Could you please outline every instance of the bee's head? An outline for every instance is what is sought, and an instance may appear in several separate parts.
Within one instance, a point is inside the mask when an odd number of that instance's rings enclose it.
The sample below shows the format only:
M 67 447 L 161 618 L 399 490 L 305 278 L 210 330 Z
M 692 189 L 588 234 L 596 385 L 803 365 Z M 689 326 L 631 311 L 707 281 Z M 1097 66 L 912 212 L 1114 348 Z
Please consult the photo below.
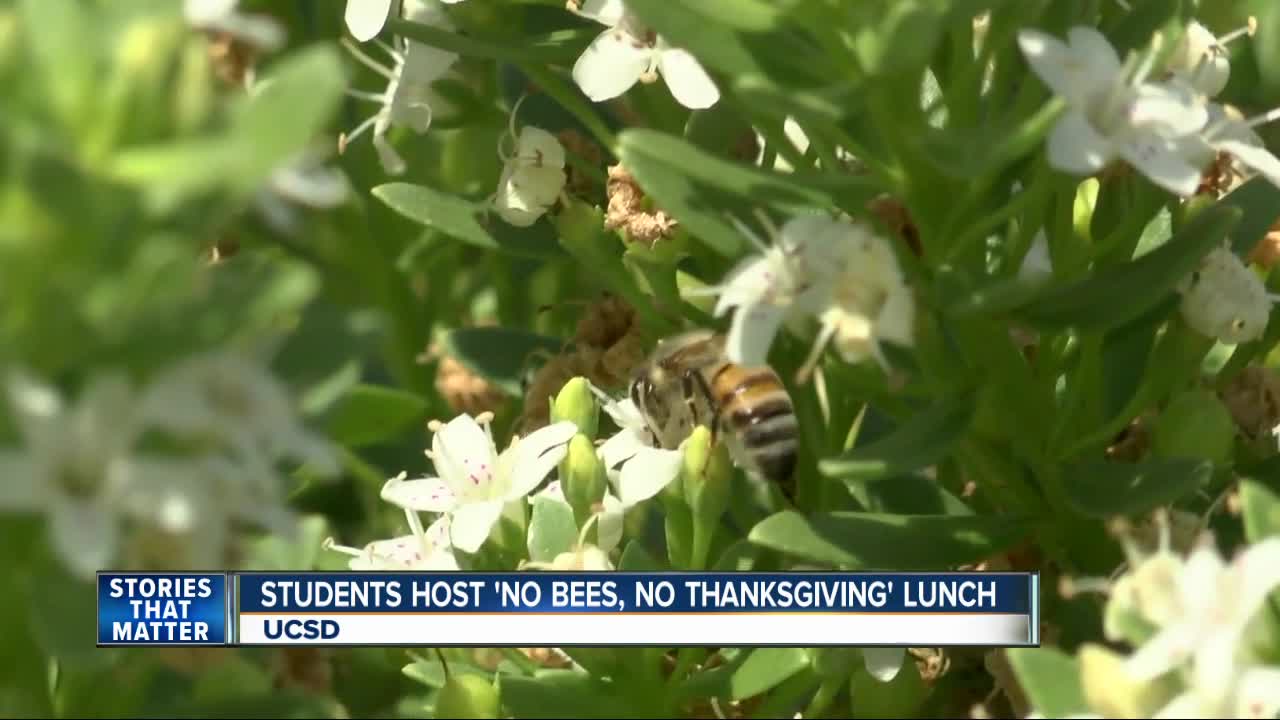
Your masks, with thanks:
M 651 422 L 657 421 L 661 422 L 661 418 L 665 413 L 665 409 L 658 395 L 657 388 L 661 386 L 662 376 L 666 373 L 661 369 L 650 366 L 640 370 L 634 375 L 630 385 L 629 392 L 630 398 L 640 413 Z

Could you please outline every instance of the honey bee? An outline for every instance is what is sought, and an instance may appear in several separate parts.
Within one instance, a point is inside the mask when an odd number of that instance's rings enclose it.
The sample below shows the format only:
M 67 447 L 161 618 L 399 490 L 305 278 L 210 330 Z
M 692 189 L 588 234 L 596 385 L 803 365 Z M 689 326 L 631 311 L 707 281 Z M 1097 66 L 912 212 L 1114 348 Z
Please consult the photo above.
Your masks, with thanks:
M 747 367 L 733 363 L 726 357 L 724 334 L 699 330 L 664 339 L 634 374 L 629 389 L 631 399 L 644 418 L 656 444 L 674 450 L 698 424 L 711 430 L 713 443 L 724 436 L 735 464 L 763 479 L 778 484 L 787 498 L 793 498 L 793 472 L 796 464 L 799 436 L 793 403 L 778 374 L 769 366 Z

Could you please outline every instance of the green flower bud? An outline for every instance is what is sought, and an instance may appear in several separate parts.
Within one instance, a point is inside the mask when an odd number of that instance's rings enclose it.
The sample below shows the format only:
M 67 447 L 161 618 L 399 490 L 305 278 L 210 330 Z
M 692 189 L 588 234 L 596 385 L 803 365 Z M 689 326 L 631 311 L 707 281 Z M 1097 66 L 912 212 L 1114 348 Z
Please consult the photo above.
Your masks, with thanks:
M 722 443 L 712 446 L 710 430 L 699 425 L 684 444 L 683 463 L 681 474 L 685 500 L 692 512 L 693 524 L 692 569 L 702 569 L 705 565 L 713 536 L 728 505 L 732 476 L 732 466 L 727 453 L 727 446 Z
M 1191 390 L 1175 397 L 1157 419 L 1153 439 L 1153 454 L 1163 458 L 1184 457 L 1206 458 L 1217 464 L 1226 464 L 1232 459 L 1236 429 L 1234 421 L 1229 412 L 1215 394 L 1207 390 Z
M 1125 671 L 1123 657 L 1099 645 L 1087 643 L 1080 648 L 1078 655 L 1081 675 L 1080 679 L 1085 698 L 1090 708 L 1099 711 L 1103 717 L 1148 717 L 1172 698 L 1171 688 L 1159 681 L 1146 683 L 1134 681 Z
M 596 452 L 594 445 L 586 435 L 577 434 L 570 442 L 567 456 L 562 463 L 562 490 L 573 511 L 578 526 L 582 527 L 592 515 L 595 507 L 602 502 L 607 486 L 607 476 L 605 467 Z
M 582 377 L 575 377 L 564 385 L 556 397 L 552 406 L 550 418 L 552 423 L 568 420 L 574 423 L 580 432 L 589 442 L 595 439 L 598 429 L 598 406 L 586 379 Z
M 488 719 L 501 717 L 501 703 L 498 690 L 483 676 L 472 674 L 453 674 L 448 679 L 435 698 L 435 717 Z
M 719 442 L 716 447 L 711 447 L 711 435 L 708 429 L 700 426 L 694 430 L 685 446 L 682 474 L 685 499 L 697 517 L 711 523 L 716 523 L 728 507 L 729 495 L 733 472 L 726 445 Z

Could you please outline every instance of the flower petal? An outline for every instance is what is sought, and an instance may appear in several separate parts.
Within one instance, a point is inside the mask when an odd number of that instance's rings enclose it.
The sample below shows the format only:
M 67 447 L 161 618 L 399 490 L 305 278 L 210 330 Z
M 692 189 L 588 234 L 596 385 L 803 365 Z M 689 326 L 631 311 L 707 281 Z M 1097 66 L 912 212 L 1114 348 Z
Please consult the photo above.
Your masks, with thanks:
M 638 408 L 629 397 L 618 401 L 603 402 L 601 406 L 619 428 L 644 428 L 646 424 L 644 419 Z
M 432 461 L 438 474 L 451 488 L 456 496 L 465 497 L 487 488 L 495 471 L 497 452 L 489 435 L 471 415 L 461 414 L 439 428 L 434 434 L 432 441 Z
M 474 553 L 483 545 L 502 512 L 504 502 L 500 499 L 463 504 L 457 507 L 450 515 L 450 534 L 452 546 L 465 552 Z
M 631 458 L 643 448 L 650 447 L 642 430 L 635 428 L 624 428 L 605 441 L 596 451 L 607 469 L 613 469 L 619 464 Z
M 540 167 L 563 168 L 565 163 L 564 148 L 556 137 L 546 130 L 532 126 L 526 126 L 521 130 L 517 144 L 516 153 L 518 157 L 527 161 L 536 162 Z
M 1068 30 L 1068 41 L 1075 59 L 1079 59 L 1085 62 L 1084 72 L 1095 79 L 1112 78 L 1121 72 L 1121 61 L 1115 49 L 1104 35 L 1093 27 L 1079 25 Z
M 381 499 L 392 504 L 405 509 L 422 512 L 449 512 L 457 503 L 457 498 L 450 486 L 440 478 L 430 477 L 404 481 L 404 474 L 388 480 L 381 491 Z
M 584 0 L 576 13 L 611 27 L 618 25 L 624 17 L 626 10 L 623 0 Z
M 744 365 L 753 366 L 766 364 L 770 347 L 786 314 L 785 310 L 767 302 L 739 306 L 733 317 L 725 345 L 727 356 L 733 362 Z
M 1207 104 L 1198 97 L 1193 89 L 1183 83 L 1145 84 L 1135 89 L 1133 99 L 1128 109 L 1128 120 L 1134 127 L 1152 130 L 1163 137 L 1172 138 L 1200 131 L 1204 128 L 1210 116 Z
M 1101 85 L 1116 81 L 1119 67 L 1115 52 L 1105 38 L 1091 28 L 1079 27 L 1069 31 L 1070 45 L 1046 33 L 1032 29 L 1024 29 L 1018 33 L 1018 43 L 1031 68 L 1054 93 L 1064 98 L 1070 105 L 1084 105 Z M 1096 48 L 1102 50 L 1096 54 L 1089 51 Z
M 380 33 L 391 13 L 394 0 L 347 0 L 344 16 L 345 23 L 350 33 L 357 41 L 364 42 L 369 41 Z
M 1119 144 L 1118 151 L 1123 158 L 1155 184 L 1175 194 L 1186 197 L 1193 195 L 1199 187 L 1202 175 L 1200 170 L 1189 163 L 1187 159 L 1178 152 L 1173 142 L 1149 135 L 1131 137 L 1125 142 Z
M 92 578 L 98 570 L 104 569 L 114 560 L 118 539 L 117 519 L 108 509 L 93 501 L 81 501 L 62 498 L 56 500 L 52 508 L 51 527 L 53 546 L 71 570 L 82 577 Z
M 1142 682 L 1154 679 L 1180 664 L 1191 655 L 1199 628 L 1193 627 L 1185 623 L 1179 623 L 1164 628 L 1135 651 L 1125 662 L 1125 670 L 1134 681 Z
M 880 682 L 890 682 L 896 677 L 903 664 L 905 649 L 898 647 L 868 647 L 861 649 L 865 666 L 869 674 Z
M 1280 668 L 1270 667 L 1255 667 L 1246 671 L 1241 675 L 1236 692 L 1236 705 L 1234 717 L 1243 718 L 1275 718 L 1280 711 Z
M 597 528 L 597 546 L 606 553 L 617 547 L 621 540 L 623 534 L 624 508 L 620 500 L 607 492 L 602 499 L 603 508 L 599 518 Z
M 559 463 L 567 454 L 569 441 L 578 430 L 572 422 L 564 421 L 540 429 L 528 436 L 519 440 L 514 449 L 506 451 L 515 454 L 512 462 L 510 484 L 504 495 L 504 499 L 511 500 L 523 497 L 533 490 Z
M 611 29 L 598 36 L 576 61 L 572 71 L 573 78 L 583 92 L 593 101 L 600 102 L 615 98 L 629 90 L 647 69 L 654 51 L 621 29 Z
M 682 48 L 669 48 L 661 51 L 659 58 L 659 70 L 673 96 L 682 105 L 690 109 L 703 109 L 711 107 L 719 100 L 720 94 L 713 80 L 693 55 Z
M 1236 597 L 1232 599 L 1236 605 L 1237 617 L 1243 618 L 1252 617 L 1265 601 L 1266 597 L 1280 585 L 1280 537 L 1272 537 L 1249 546 L 1232 564 L 1232 571 L 1240 583 Z
M 1048 163 L 1055 168 L 1064 172 L 1082 175 L 1090 175 L 1102 169 L 1112 159 L 1112 148 L 1108 140 L 1098 133 L 1083 112 L 1068 111 L 1059 120 L 1050 134 L 1047 144 Z
M 617 496 L 623 507 L 631 507 L 656 495 L 674 480 L 680 471 L 682 460 L 682 452 L 677 450 L 667 450 L 646 447 L 641 449 L 623 465 L 618 479 Z

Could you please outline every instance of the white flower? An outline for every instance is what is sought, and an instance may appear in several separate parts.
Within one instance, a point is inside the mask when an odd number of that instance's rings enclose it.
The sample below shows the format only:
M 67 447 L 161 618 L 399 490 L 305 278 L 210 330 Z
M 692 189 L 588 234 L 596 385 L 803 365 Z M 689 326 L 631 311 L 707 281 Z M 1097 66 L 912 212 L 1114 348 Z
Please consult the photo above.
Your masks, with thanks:
M 610 27 L 593 41 L 575 63 L 572 74 L 578 85 L 589 98 L 596 102 L 612 99 L 626 92 L 638 81 L 649 83 L 654 82 L 660 74 L 677 101 L 689 109 L 706 109 L 719 101 L 719 92 L 714 82 L 693 55 L 684 49 L 672 47 L 660 36 L 646 27 L 626 9 L 623 0 L 584 0 L 575 12 Z
M 38 511 L 47 515 L 53 548 L 73 572 L 88 578 L 114 560 L 120 543 L 121 516 L 119 499 L 133 480 L 134 469 L 130 451 L 137 432 L 132 420 L 132 394 L 124 378 L 113 376 L 97 377 L 82 393 L 75 408 L 66 408 L 59 392 L 24 375 L 14 374 L 8 380 L 9 405 L 25 445 L 25 451 L 0 450 L 0 510 L 25 512 Z
M 1261 279 L 1251 270 L 1228 247 L 1218 247 L 1210 251 L 1191 275 L 1179 284 L 1178 289 L 1181 293 L 1180 311 L 1189 326 L 1201 333 L 1227 344 L 1237 344 L 1257 339 L 1266 329 L 1274 296 L 1268 293 Z
M 416 511 L 404 510 L 412 533 L 404 536 L 371 542 L 361 549 L 336 544 L 331 537 L 325 540 L 324 548 L 350 555 L 349 568 L 354 571 L 455 571 L 459 569 L 449 541 L 449 515 L 442 516 L 424 530 Z
M 383 93 L 377 93 L 348 89 L 347 94 L 354 98 L 380 104 L 380 109 L 350 132 L 339 136 L 339 151 L 343 152 L 348 144 L 369 129 L 373 128 L 373 144 L 385 171 L 394 175 L 402 174 L 406 168 L 403 160 L 385 137 L 392 127 L 407 127 L 420 134 L 429 130 L 433 116 L 429 102 L 431 85 L 448 71 L 457 60 L 457 54 L 403 38 L 397 48 L 377 42 L 392 60 L 392 66 L 388 67 L 368 56 L 352 43 L 344 39 L 343 43 L 356 59 L 387 79 L 387 85 Z M 452 31 L 452 24 L 441 8 L 433 4 L 415 3 L 412 7 L 406 6 L 408 19 Z
M 683 455 L 682 449 L 666 449 L 657 446 L 656 438 L 633 401 L 629 399 L 616 401 L 592 385 L 591 389 L 601 401 L 602 408 L 614 421 L 620 430 L 596 449 L 616 492 L 621 509 L 629 508 L 655 496 L 677 478 L 680 473 Z
M 271 51 L 279 49 L 285 43 L 285 32 L 283 27 L 272 18 L 247 15 L 237 12 L 238 0 L 184 0 L 184 15 L 188 25 L 208 31 L 224 32 L 245 40 L 252 44 L 265 50 Z
M 393 13 L 400 9 L 401 0 L 347 0 L 344 15 L 344 21 L 351 35 L 359 42 L 367 42 L 379 34 Z M 410 5 L 422 5 L 431 0 L 409 0 Z M 456 4 L 462 0 L 439 0 L 447 4 Z M 406 12 L 406 16 L 413 20 L 412 12 Z
M 820 329 L 812 350 L 800 372 L 801 377 L 807 376 L 818 361 L 824 348 L 830 343 L 845 362 L 858 363 L 871 356 L 886 368 L 888 363 L 881 350 L 885 341 L 905 346 L 913 345 L 915 309 L 914 293 L 902 274 L 895 252 L 888 241 L 860 225 L 850 225 L 846 233 L 844 258 L 836 262 L 840 274 L 829 284 L 830 294 L 824 308 L 817 313 Z
M 778 231 L 762 213 L 760 220 L 774 241 L 770 246 L 740 222 L 733 220 L 740 232 L 756 246 L 759 252 L 738 263 L 720 285 L 694 291 L 689 295 L 712 294 L 719 296 L 714 312 L 717 318 L 733 310 L 734 314 L 726 340 L 726 352 L 733 362 L 752 366 L 766 363 L 769 349 L 778 330 L 784 323 L 816 312 L 823 306 L 830 291 L 831 270 L 829 253 L 841 244 L 840 236 L 847 232 L 847 225 L 823 216 L 802 216 L 791 219 Z
M 408 510 L 445 513 L 450 516 L 450 537 L 453 546 L 469 553 L 475 553 L 488 537 L 506 504 L 527 496 L 567 454 L 567 445 L 578 429 L 572 422 L 559 422 L 540 429 L 523 438 L 514 438 L 508 448 L 499 454 L 494 443 L 490 426 L 492 414 L 484 413 L 475 418 L 463 413 L 446 424 L 434 423 L 432 449 L 427 454 L 433 462 L 437 476 L 405 481 L 405 472 L 387 481 L 380 494 L 384 500 Z
M 505 161 L 497 192 L 492 201 L 495 211 L 509 224 L 520 227 L 530 226 L 558 200 L 567 180 L 564 169 L 565 159 L 564 149 L 554 135 L 537 127 L 525 126 L 516 138 L 512 128 L 511 135 L 515 141 L 515 152 L 508 157 L 500 146 L 498 155 Z
M 1161 563 L 1160 571 L 1147 574 L 1141 566 L 1134 570 L 1135 593 L 1143 598 L 1135 607 L 1159 630 L 1126 661 L 1127 672 L 1137 681 L 1153 679 L 1191 660 L 1197 691 L 1215 697 L 1226 696 L 1238 660 L 1241 655 L 1245 630 L 1271 591 L 1280 586 L 1280 536 L 1251 545 L 1229 564 L 1225 564 L 1211 544 L 1202 543 L 1182 562 L 1170 559 L 1167 553 L 1157 555 L 1155 561 Z
M 245 461 L 261 458 L 264 466 L 286 457 L 306 463 L 317 473 L 334 476 L 339 470 L 336 454 L 324 438 L 307 430 L 298 420 L 288 391 L 263 365 L 233 351 L 218 351 L 194 356 L 161 373 L 145 390 L 140 401 L 139 420 L 142 424 L 189 438 L 222 440 Z
M 1245 118 L 1233 107 L 1212 103 L 1207 106 L 1210 121 L 1202 132 L 1180 138 L 1175 142 L 1179 152 L 1192 164 L 1203 171 L 1208 169 L 1222 153 L 1266 178 L 1270 183 L 1280 186 L 1280 160 L 1268 150 L 1253 128 L 1280 118 L 1280 108 L 1252 118 Z
M 1165 65 L 1167 71 L 1174 77 L 1186 83 L 1206 97 L 1215 97 L 1227 86 L 1230 75 L 1230 61 L 1226 44 L 1244 35 L 1252 35 L 1256 28 L 1256 21 L 1251 17 L 1248 25 L 1226 34 L 1220 38 L 1216 37 L 1201 23 L 1192 21 L 1180 37 Z
M 1155 54 L 1131 54 L 1123 66 L 1108 40 L 1094 28 L 1079 25 L 1068 32 L 1069 45 L 1038 30 L 1023 29 L 1017 39 L 1034 72 L 1067 104 L 1067 109 L 1049 136 L 1047 149 L 1050 165 L 1065 172 L 1086 175 L 1098 172 L 1119 156 L 1162 188 L 1183 196 L 1193 195 L 1200 182 L 1201 170 L 1185 160 L 1173 140 L 1201 130 L 1208 120 L 1207 110 L 1192 90 L 1183 83 L 1155 84 L 1145 82 Z

